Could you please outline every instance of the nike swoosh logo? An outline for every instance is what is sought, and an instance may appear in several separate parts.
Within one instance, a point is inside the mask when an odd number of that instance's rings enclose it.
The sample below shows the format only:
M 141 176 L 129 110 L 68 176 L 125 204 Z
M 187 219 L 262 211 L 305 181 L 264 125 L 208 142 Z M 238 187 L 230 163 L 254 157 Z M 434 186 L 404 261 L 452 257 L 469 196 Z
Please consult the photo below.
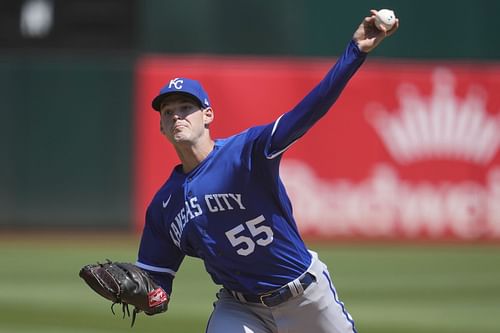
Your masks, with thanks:
M 170 195 L 166 201 L 163 201 L 163 208 L 166 208 L 168 205 L 170 201 L 172 195 Z

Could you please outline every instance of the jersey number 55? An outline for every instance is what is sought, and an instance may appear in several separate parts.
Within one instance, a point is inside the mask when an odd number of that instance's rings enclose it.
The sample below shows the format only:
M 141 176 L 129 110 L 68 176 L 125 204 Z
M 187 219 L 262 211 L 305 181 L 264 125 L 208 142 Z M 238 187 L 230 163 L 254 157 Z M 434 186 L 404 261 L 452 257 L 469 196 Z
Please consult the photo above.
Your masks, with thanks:
M 233 247 L 243 244 L 244 246 L 235 251 L 242 256 L 247 256 L 254 252 L 256 244 L 260 246 L 268 246 L 273 240 L 273 231 L 269 226 L 259 225 L 265 221 L 264 215 L 262 215 L 238 225 L 225 233 Z M 241 234 L 246 229 L 249 231 L 252 237 L 248 237 Z

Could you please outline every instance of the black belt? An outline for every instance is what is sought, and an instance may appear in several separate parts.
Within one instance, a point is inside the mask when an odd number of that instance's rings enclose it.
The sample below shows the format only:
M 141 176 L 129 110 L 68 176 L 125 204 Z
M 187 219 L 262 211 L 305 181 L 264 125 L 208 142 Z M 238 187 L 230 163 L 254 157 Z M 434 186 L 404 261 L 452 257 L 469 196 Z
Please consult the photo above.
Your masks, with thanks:
M 294 294 L 290 288 L 291 288 L 288 284 L 278 289 L 267 293 L 255 295 L 256 294 L 245 294 L 228 290 L 236 299 L 242 300 L 240 298 L 247 302 L 252 303 L 260 303 L 270 307 L 276 306 L 288 300 L 294 296 Z M 315 276 L 308 272 L 306 272 L 303 277 L 300 278 L 299 281 L 302 286 L 303 290 L 310 286 L 316 280 Z

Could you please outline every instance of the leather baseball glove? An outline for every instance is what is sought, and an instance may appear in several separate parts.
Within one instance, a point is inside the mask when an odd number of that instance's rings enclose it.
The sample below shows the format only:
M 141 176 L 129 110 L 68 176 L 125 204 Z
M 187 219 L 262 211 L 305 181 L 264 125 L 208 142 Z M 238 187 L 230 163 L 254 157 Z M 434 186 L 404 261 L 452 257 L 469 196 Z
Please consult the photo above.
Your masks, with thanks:
M 80 270 L 79 275 L 93 290 L 103 297 L 113 302 L 111 308 L 114 315 L 113 305 L 118 304 L 122 304 L 123 317 L 126 312 L 130 318 L 129 304 L 134 307 L 131 326 L 134 325 L 136 314 L 142 311 L 149 315 L 152 315 L 166 311 L 168 307 L 169 297 L 167 294 L 145 271 L 130 263 L 113 262 L 108 259 L 106 263 L 101 263 L 86 265 Z

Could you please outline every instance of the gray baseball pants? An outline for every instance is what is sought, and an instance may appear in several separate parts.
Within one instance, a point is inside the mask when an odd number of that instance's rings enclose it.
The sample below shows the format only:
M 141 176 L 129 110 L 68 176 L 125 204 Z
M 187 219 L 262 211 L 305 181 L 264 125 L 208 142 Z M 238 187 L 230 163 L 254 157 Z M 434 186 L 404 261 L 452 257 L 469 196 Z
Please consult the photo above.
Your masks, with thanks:
M 313 261 L 308 271 L 316 277 L 316 281 L 311 284 L 302 294 L 298 295 L 279 305 L 272 307 L 257 303 L 248 303 L 237 300 L 227 289 L 221 289 L 217 295 L 218 300 L 214 304 L 214 309 L 207 326 L 206 333 L 333 333 L 356 333 L 353 320 L 338 297 L 337 293 L 328 272 L 327 266 L 319 260 L 317 254 L 311 251 L 313 255 Z

